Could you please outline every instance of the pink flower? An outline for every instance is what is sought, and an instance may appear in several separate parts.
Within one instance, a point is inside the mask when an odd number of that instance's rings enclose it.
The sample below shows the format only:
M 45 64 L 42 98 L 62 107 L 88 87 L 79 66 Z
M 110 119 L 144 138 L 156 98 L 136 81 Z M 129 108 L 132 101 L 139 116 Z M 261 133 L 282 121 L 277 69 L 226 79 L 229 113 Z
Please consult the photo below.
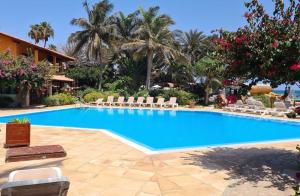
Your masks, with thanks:
M 271 45 L 272 48 L 277 48 L 279 45 L 278 41 L 276 39 Z
M 244 43 L 243 42 L 247 41 L 248 37 L 245 35 L 244 35 L 237 37 L 235 40 L 235 42 L 238 44 Z
M 288 68 L 290 69 L 288 70 L 295 71 L 300 70 L 300 62 L 299 62 L 295 64 L 294 64 Z

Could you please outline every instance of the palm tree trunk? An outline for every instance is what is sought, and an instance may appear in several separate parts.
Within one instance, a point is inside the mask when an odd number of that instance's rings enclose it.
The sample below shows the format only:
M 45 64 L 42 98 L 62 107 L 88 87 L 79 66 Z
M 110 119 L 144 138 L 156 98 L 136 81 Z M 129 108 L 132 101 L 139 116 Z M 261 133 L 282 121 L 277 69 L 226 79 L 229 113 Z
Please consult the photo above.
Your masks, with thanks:
M 205 105 L 208 105 L 209 101 L 209 97 L 210 89 L 209 83 L 206 83 L 205 86 L 205 97 L 204 101 Z
M 151 75 L 153 64 L 153 55 L 154 55 L 152 50 L 148 50 L 147 57 L 147 70 L 146 85 L 146 89 L 149 90 L 151 86 Z
M 26 84 L 25 84 L 21 86 L 20 85 L 19 91 L 16 98 L 16 101 L 21 104 L 22 107 L 28 107 L 30 104 L 30 86 Z
M 45 39 L 44 44 L 44 48 L 46 48 L 46 43 L 47 41 Z
M 98 86 L 98 90 L 102 90 L 102 85 L 103 75 L 102 77 L 103 73 L 100 73 L 99 78 Z

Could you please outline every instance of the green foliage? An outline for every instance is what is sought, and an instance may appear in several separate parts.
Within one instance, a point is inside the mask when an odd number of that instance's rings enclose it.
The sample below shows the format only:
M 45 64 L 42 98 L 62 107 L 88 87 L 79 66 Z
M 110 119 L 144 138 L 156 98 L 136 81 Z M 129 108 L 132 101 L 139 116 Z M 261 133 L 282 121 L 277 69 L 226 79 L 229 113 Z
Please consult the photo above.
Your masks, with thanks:
M 76 102 L 76 98 L 69 94 L 65 93 L 58 93 L 60 94 L 56 94 L 52 96 L 50 96 L 44 99 L 44 104 L 48 106 L 52 106 L 67 105 L 74 104 Z
M 99 90 L 92 88 L 86 88 L 88 89 L 77 91 L 76 93 L 77 97 L 83 98 L 86 94 L 88 94 L 92 92 L 99 92 Z
M 104 93 L 95 91 L 94 91 L 92 92 L 91 92 L 87 94 L 84 95 L 83 100 L 88 103 L 91 102 L 93 102 L 100 98 L 105 98 L 105 97 Z
M 114 96 L 116 98 L 120 96 L 121 95 L 117 92 L 107 91 L 103 92 L 97 91 L 93 91 L 89 93 L 88 93 L 83 96 L 83 100 L 86 102 L 93 102 L 100 98 L 104 98 L 102 99 L 106 100 L 108 96 Z
M 17 118 L 11 120 L 10 123 L 12 123 L 25 124 L 30 123 L 30 121 L 25 117 L 21 119 Z
M 291 113 L 288 113 L 285 115 L 289 118 L 296 118 L 297 114 L 294 112 L 289 112 Z
M 149 92 L 149 95 L 155 97 L 163 97 L 167 100 L 171 99 L 169 98 L 172 97 L 177 97 L 177 101 L 179 105 L 187 105 L 191 103 L 191 101 L 195 101 L 196 97 L 194 94 L 181 90 L 173 89 L 169 89 L 171 90 L 153 90 Z
M 133 90 L 129 87 L 131 87 L 133 82 L 132 78 L 128 77 L 129 76 L 125 76 L 118 79 L 111 83 L 106 83 L 104 86 L 104 88 L 108 91 L 117 92 L 122 95 L 127 96 L 133 93 Z
M 0 108 L 7 108 L 11 106 L 11 105 L 14 101 L 12 97 L 8 96 L 0 96 Z
M 141 90 L 134 94 L 134 96 L 135 98 L 140 97 L 145 97 L 145 98 L 149 96 L 149 91 L 145 89 L 146 90 Z
M 225 68 L 222 62 L 212 57 L 206 56 L 196 63 L 196 64 L 194 68 L 194 73 L 196 77 L 205 77 L 205 78 L 207 81 L 212 79 L 215 78 L 222 78 L 223 73 L 224 75 Z
M 66 70 L 66 76 L 71 78 L 77 81 L 79 85 L 86 85 L 92 87 L 96 87 L 98 84 L 99 80 L 99 76 L 101 73 L 101 68 L 96 66 L 89 66 L 81 65 L 79 66 L 73 67 Z
M 270 97 L 269 97 L 265 95 L 254 95 L 253 98 L 258 101 L 261 101 L 264 105 L 266 107 L 271 107 L 271 104 Z

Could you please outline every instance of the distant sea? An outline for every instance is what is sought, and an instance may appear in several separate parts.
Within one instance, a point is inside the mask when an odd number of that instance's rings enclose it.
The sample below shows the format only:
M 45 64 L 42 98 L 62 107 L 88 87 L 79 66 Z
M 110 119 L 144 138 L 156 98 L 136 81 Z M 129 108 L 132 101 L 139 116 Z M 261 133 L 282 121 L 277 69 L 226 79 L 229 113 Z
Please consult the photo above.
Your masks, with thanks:
M 294 97 L 300 98 L 300 90 L 291 90 L 291 95 Z M 284 90 L 273 90 L 274 93 L 279 94 L 284 94 Z

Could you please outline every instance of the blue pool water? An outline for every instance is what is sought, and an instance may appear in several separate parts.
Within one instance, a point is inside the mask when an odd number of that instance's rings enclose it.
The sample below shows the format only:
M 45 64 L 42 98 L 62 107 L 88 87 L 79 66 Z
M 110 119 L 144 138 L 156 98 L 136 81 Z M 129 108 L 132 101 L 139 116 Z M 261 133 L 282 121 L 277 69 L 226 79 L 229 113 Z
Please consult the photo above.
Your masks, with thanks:
M 143 110 L 117 109 L 78 108 L 77 108 L 68 109 L 19 115 L 13 116 L 0 117 L 0 122 L 4 123 L 16 117 L 20 118 L 25 117 L 29 119 L 33 125 L 59 126 L 80 128 L 103 129 L 107 130 L 141 145 L 155 151 L 160 150 L 175 149 L 195 147 L 213 146 L 254 142 L 294 139 L 300 139 L 300 123 L 295 123 L 282 121 L 268 120 L 248 117 L 234 116 L 220 113 L 206 112 L 176 111 Z

